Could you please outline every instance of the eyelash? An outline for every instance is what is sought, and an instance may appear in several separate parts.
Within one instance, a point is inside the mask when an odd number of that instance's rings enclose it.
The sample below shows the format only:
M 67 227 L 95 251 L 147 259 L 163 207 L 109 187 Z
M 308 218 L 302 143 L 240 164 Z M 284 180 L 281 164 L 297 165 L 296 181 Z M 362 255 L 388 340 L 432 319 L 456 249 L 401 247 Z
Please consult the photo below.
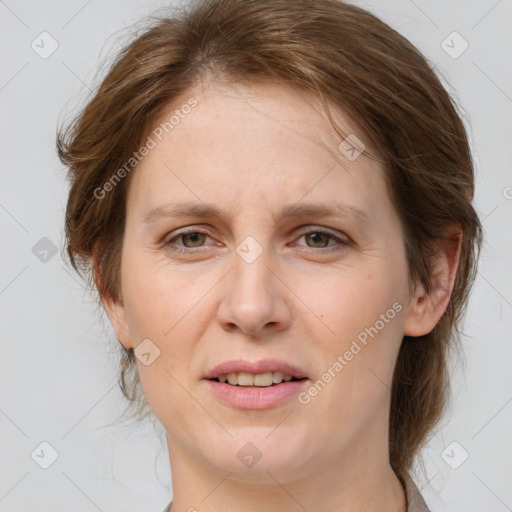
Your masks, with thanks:
M 164 239 L 164 246 L 169 248 L 173 251 L 180 253 L 186 253 L 191 254 L 195 252 L 198 252 L 205 247 L 189 248 L 184 248 L 171 244 L 175 240 L 190 234 L 203 234 L 213 239 L 212 235 L 206 231 L 195 229 L 188 231 L 178 233 L 171 238 Z M 307 247 L 314 252 L 326 254 L 340 251 L 345 247 L 350 245 L 350 241 L 341 239 L 328 232 L 320 230 L 311 230 L 302 233 L 299 238 L 312 234 L 320 234 L 328 236 L 331 239 L 338 242 L 340 246 L 333 249 L 319 248 Z

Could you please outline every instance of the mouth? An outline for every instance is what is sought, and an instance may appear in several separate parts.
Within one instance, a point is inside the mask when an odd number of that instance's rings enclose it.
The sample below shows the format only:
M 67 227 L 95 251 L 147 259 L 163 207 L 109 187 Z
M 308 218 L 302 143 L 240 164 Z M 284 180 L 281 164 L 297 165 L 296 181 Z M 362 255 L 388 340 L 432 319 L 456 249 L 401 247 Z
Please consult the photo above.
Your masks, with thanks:
M 225 373 L 213 378 L 208 379 L 208 380 L 231 385 L 235 387 L 250 388 L 262 388 L 275 387 L 285 382 L 290 382 L 306 380 L 308 379 L 305 377 L 301 378 L 281 372 L 267 372 L 258 374 L 254 374 L 247 372 L 241 372 L 237 373 Z
M 263 359 L 256 361 L 237 359 L 222 362 L 206 372 L 203 378 L 207 385 L 209 392 L 224 404 L 237 409 L 243 409 L 262 410 L 277 407 L 290 401 L 308 385 L 309 379 L 305 371 L 284 359 Z
M 306 372 L 299 367 L 292 364 L 285 360 L 273 359 L 264 359 L 257 361 L 250 361 L 241 359 L 225 361 L 208 370 L 202 379 L 241 388 L 257 388 L 276 387 L 286 383 L 294 382 L 308 379 Z

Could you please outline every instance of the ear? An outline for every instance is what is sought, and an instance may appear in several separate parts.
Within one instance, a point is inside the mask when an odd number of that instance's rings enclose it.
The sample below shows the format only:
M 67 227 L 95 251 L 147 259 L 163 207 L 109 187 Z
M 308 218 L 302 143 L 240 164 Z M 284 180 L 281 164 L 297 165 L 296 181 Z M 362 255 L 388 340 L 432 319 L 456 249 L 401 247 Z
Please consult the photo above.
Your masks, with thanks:
M 120 343 L 126 348 L 133 348 L 132 338 L 128 326 L 125 308 L 122 301 L 121 291 L 119 291 L 119 298 L 114 298 L 109 295 L 100 294 L 100 298 L 112 326 Z M 97 257 L 95 253 L 92 258 L 93 264 L 93 277 L 98 290 L 103 290 L 102 281 L 102 276 L 100 271 Z
M 410 301 L 404 324 L 404 335 L 415 337 L 425 335 L 431 332 L 437 324 L 447 308 L 452 293 L 459 262 L 462 237 L 462 232 L 459 225 L 451 224 L 445 231 L 444 236 L 439 239 L 432 278 L 432 289 L 428 295 L 423 285 L 418 285 Z

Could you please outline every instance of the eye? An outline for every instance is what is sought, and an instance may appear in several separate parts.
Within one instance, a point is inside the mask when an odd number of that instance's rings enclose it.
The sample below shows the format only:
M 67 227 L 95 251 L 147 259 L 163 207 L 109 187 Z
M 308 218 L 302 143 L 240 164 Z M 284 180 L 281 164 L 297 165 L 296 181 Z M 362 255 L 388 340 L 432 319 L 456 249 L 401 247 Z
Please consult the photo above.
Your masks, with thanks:
M 315 251 L 318 252 L 331 252 L 339 250 L 351 243 L 348 239 L 343 239 L 332 234 L 328 232 L 319 230 L 314 230 L 302 234 L 299 240 L 303 238 L 305 239 L 308 248 L 315 249 L 322 249 L 328 247 L 334 247 L 334 249 L 330 249 L 326 251 Z M 330 242 L 334 242 L 333 244 L 329 245 Z
M 312 232 L 304 235 L 306 241 L 308 240 L 315 244 L 313 247 L 318 248 L 325 247 L 329 242 L 335 238 L 323 232 Z
M 190 254 L 198 251 L 204 248 L 206 238 L 212 238 L 207 232 L 198 230 L 178 233 L 171 237 L 167 237 L 164 241 L 165 247 L 177 252 Z M 350 245 L 350 239 L 343 239 L 328 232 L 320 230 L 311 230 L 302 234 L 298 240 L 304 238 L 306 242 L 306 246 L 310 249 L 325 249 L 329 247 L 334 247 L 331 249 L 312 252 L 328 253 L 337 251 L 342 249 L 346 246 Z M 176 241 L 181 241 L 181 244 L 177 244 Z
M 201 232 L 192 232 L 180 236 L 180 237 L 185 243 L 183 244 L 187 247 L 196 247 L 200 246 L 203 241 L 204 243 L 204 239 L 207 235 L 205 233 Z M 190 241 L 191 245 L 190 245 L 185 241 Z
M 183 232 L 177 234 L 171 238 L 166 238 L 164 241 L 165 246 L 170 248 L 178 252 L 193 252 L 188 250 L 196 248 L 200 249 L 204 243 L 205 238 L 209 237 L 208 233 L 202 231 L 194 230 L 196 231 Z M 183 243 L 183 245 L 177 245 L 173 242 L 176 240 L 181 240 Z

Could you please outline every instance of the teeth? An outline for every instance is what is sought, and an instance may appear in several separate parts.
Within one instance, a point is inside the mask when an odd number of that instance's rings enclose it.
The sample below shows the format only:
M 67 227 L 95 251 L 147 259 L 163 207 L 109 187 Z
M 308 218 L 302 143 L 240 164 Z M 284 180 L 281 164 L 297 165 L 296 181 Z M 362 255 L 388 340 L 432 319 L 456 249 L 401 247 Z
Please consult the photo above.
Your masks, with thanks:
M 242 386 L 250 386 L 254 385 L 254 377 L 253 375 L 249 373 L 242 372 L 238 374 L 238 381 L 237 383 Z M 236 373 L 231 375 L 228 375 L 228 382 L 230 382 L 230 384 L 233 384 L 237 377 Z M 230 379 L 231 376 L 231 381 Z
M 280 372 L 273 372 L 272 375 L 272 379 L 273 383 L 277 383 L 275 384 L 282 382 L 284 373 Z
M 278 384 L 284 381 L 291 381 L 293 377 L 291 375 L 280 372 L 269 372 L 255 375 L 247 372 L 242 372 L 238 373 L 223 374 L 218 377 L 220 383 L 228 383 L 231 385 L 247 386 L 268 387 L 274 384 Z

